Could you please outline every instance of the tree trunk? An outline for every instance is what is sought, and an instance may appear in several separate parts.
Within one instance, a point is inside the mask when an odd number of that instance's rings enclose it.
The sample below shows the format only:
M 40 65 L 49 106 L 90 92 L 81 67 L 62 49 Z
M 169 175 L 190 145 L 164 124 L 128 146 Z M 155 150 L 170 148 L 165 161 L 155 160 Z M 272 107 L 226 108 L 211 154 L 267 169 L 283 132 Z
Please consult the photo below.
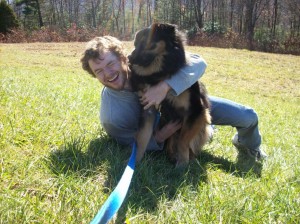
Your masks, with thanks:
M 254 32 L 255 25 L 254 10 L 256 1 L 254 0 L 247 0 L 246 3 L 245 21 L 245 25 L 244 27 L 245 31 L 244 32 L 247 38 L 248 42 L 248 48 L 251 50 L 255 49 L 254 48 L 253 44 Z
M 43 27 L 44 26 L 42 17 L 40 7 L 39 1 L 37 0 L 36 1 L 36 2 L 38 14 L 39 27 Z
M 131 0 L 131 18 L 132 22 L 131 26 L 132 24 L 131 34 L 134 34 L 135 32 L 135 24 L 134 20 L 135 22 L 134 13 L 134 0 Z
M 235 3 L 234 5 L 234 0 L 231 0 L 230 3 L 230 15 L 229 22 L 229 26 L 232 30 L 233 26 L 233 15 L 234 9 Z
M 202 0 L 193 0 L 193 3 L 196 22 L 199 29 L 202 29 L 204 25 L 203 22 L 203 15 L 201 11 L 202 5 Z
M 214 33 L 215 29 L 215 23 L 214 25 L 215 21 L 215 16 L 214 12 L 215 4 L 215 0 L 212 0 L 211 5 L 211 11 L 212 9 L 211 16 L 211 32 Z
M 276 0 L 274 0 L 274 17 L 272 29 L 272 38 L 275 39 L 276 33 L 276 27 L 278 15 L 278 1 Z

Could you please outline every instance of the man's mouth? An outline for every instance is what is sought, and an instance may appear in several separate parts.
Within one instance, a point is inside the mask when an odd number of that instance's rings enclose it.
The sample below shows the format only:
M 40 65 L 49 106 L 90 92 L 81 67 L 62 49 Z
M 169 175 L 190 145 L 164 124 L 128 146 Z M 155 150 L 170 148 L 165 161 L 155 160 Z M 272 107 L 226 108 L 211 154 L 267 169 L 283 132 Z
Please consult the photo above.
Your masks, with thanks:
M 118 72 L 116 73 L 115 73 L 113 77 L 110 79 L 108 79 L 108 82 L 112 82 L 116 80 L 118 78 L 119 74 L 119 72 Z

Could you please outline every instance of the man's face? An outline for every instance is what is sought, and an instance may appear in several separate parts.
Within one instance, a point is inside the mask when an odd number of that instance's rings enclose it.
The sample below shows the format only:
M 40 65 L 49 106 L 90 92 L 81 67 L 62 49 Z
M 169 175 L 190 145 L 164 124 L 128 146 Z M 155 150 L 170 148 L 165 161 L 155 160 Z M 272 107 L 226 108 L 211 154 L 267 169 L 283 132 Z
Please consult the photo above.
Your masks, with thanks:
M 116 90 L 120 90 L 124 89 L 124 87 L 127 81 L 127 67 L 126 63 L 122 61 L 113 53 L 109 51 L 105 51 L 99 58 L 94 59 L 90 59 L 88 62 L 91 69 L 95 75 L 98 80 L 105 86 L 109 87 Z

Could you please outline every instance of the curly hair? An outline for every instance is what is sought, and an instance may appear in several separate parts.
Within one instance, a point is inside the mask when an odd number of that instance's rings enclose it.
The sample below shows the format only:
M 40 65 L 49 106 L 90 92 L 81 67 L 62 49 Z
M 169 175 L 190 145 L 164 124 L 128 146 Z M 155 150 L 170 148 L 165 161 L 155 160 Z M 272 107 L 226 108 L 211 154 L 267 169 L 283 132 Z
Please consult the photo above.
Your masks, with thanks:
M 100 37 L 96 37 L 87 43 L 86 48 L 81 59 L 82 67 L 87 72 L 94 77 L 96 77 L 92 70 L 91 69 L 88 62 L 90 59 L 94 59 L 97 58 L 106 51 L 110 51 L 114 53 L 118 58 L 118 59 L 126 61 L 127 60 L 127 56 L 123 43 L 116 38 L 111 36 L 104 36 Z

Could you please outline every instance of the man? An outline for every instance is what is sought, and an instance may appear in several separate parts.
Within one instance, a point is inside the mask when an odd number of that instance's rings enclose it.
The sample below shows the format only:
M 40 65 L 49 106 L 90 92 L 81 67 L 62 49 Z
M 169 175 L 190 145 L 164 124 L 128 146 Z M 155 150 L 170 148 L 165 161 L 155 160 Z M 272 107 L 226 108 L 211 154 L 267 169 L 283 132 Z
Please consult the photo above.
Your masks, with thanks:
M 172 91 L 173 94 L 178 95 L 188 88 L 199 79 L 204 73 L 207 65 L 201 57 L 191 53 L 191 61 L 173 77 L 160 83 L 146 91 L 140 100 L 136 93 L 132 91 L 130 83 L 130 72 L 126 53 L 122 43 L 116 38 L 109 36 L 102 37 L 97 37 L 87 43 L 86 49 L 81 60 L 83 69 L 96 78 L 105 86 L 102 92 L 101 99 L 100 120 L 102 126 L 108 134 L 114 138 L 121 144 L 132 144 L 138 127 L 139 116 L 142 109 L 146 109 L 153 105 L 159 105 L 165 97 L 168 91 Z M 248 155 L 257 160 L 261 160 L 267 157 L 266 153 L 260 149 L 261 141 L 261 137 L 258 128 L 258 118 L 256 112 L 252 109 L 228 100 L 216 97 L 209 96 L 211 107 L 212 125 L 229 125 L 235 127 L 237 132 L 231 141 L 239 151 L 246 151 Z M 180 124 L 175 122 L 168 124 L 161 129 L 154 132 L 153 136 L 148 145 L 147 150 L 161 150 L 163 146 L 163 142 L 180 128 Z M 142 108 L 140 102 L 141 102 L 144 108 Z

